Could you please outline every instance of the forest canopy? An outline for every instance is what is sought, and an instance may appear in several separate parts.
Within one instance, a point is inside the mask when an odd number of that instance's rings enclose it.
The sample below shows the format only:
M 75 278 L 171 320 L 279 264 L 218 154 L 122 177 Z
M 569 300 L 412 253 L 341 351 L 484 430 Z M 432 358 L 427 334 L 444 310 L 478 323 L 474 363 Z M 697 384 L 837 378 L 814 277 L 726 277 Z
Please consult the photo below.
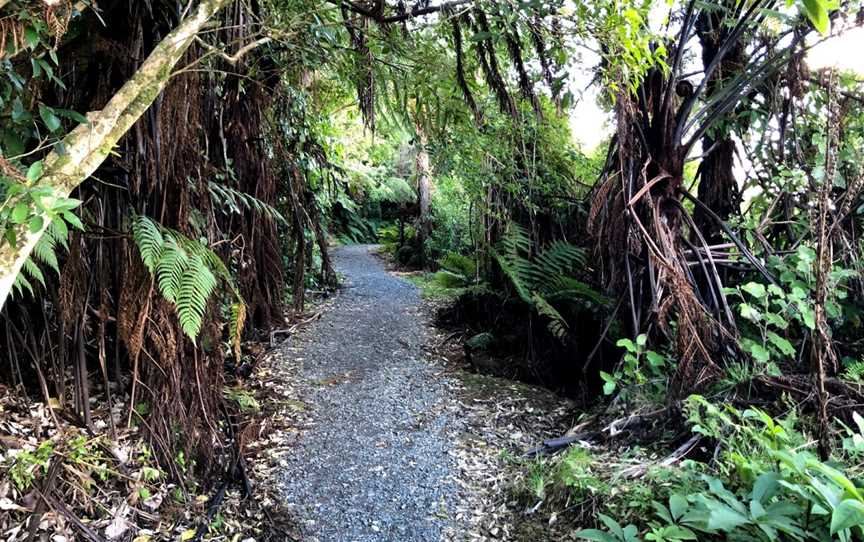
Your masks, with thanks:
M 469 363 L 495 357 L 493 372 L 540 384 L 579 399 L 596 426 L 642 423 L 653 430 L 627 435 L 690 453 L 696 442 L 717 444 L 678 487 L 666 488 L 646 517 L 611 508 L 583 537 L 598 540 L 682 540 L 711 535 L 851 540 L 864 534 L 864 490 L 859 485 L 862 420 L 853 410 L 861 404 L 864 355 L 860 334 L 864 304 L 859 231 L 864 209 L 862 74 L 834 67 L 810 68 L 810 51 L 854 33 L 864 21 L 861 2 L 825 0 L 692 0 L 661 2 L 609 0 L 192 0 L 186 1 L 0 0 L 0 353 L 0 391 L 45 406 L 49 415 L 33 436 L 60 448 L 68 428 L 139 438 L 171 480 L 222 473 L 241 480 L 242 446 L 229 389 L 255 365 L 255 344 L 308 318 L 308 303 L 333 292 L 340 282 L 329 253 L 333 244 L 376 243 L 402 269 L 414 270 L 424 293 L 446 300 L 438 320 L 455 329 Z M 14 483 L 17 498 L 48 474 L 35 467 Z M 581 145 L 573 128 L 601 142 L 594 149 Z

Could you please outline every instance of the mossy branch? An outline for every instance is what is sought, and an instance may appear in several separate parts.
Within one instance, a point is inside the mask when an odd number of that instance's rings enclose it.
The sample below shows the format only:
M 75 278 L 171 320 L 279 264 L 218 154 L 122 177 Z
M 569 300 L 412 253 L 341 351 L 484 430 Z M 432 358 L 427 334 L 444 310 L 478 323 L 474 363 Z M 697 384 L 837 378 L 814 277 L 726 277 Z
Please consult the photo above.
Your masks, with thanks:
M 203 0 L 191 15 L 180 23 L 163 41 L 158 44 L 130 80 L 116 93 L 102 110 L 88 115 L 89 122 L 80 124 L 63 139 L 64 153 L 52 152 L 44 161 L 44 173 L 37 182 L 53 189 L 55 200 L 68 197 L 72 190 L 92 175 L 105 160 L 118 142 L 150 106 L 167 84 L 172 70 L 202 28 L 230 0 Z M 0 309 L 8 297 L 17 276 L 50 222 L 46 217 L 41 228 L 31 230 L 27 224 L 18 225 L 14 231 L 15 243 L 6 242 L 0 248 Z M 41 201 L 45 207 L 51 208 L 52 198 L 45 198 Z M 44 213 L 34 206 L 32 210 L 38 217 Z

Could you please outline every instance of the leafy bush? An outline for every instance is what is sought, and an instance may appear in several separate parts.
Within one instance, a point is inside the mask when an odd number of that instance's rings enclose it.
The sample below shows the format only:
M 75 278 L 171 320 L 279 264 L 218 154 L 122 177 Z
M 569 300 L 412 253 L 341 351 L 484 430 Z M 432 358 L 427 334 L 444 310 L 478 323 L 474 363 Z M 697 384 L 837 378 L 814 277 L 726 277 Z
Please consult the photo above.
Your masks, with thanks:
M 473 279 L 477 274 L 477 268 L 476 261 L 470 257 L 450 251 L 442 258 L 437 262 L 441 268 L 456 274 L 459 274 L 469 280 Z
M 576 533 L 581 539 L 602 541 L 637 540 L 669 541 L 701 539 L 720 536 L 733 540 L 756 541 L 784 539 L 825 541 L 837 539 L 847 541 L 864 537 L 864 488 L 858 484 L 854 469 L 837 463 L 821 461 L 812 450 L 813 443 L 794 428 L 797 420 L 794 413 L 779 421 L 756 407 L 740 411 L 728 405 L 716 406 L 700 396 L 690 396 L 685 407 L 694 432 L 718 442 L 721 452 L 711 473 L 700 474 L 701 485 L 696 491 L 673 492 L 665 502 L 654 501 L 655 516 L 642 523 L 623 526 L 610 516 L 600 517 L 607 530 L 585 529 Z M 844 442 L 844 450 L 858 458 L 864 449 L 864 419 L 856 416 L 857 431 L 847 428 L 848 437 Z M 682 469 L 692 472 L 700 470 L 698 464 L 687 461 Z
M 416 251 L 414 247 L 410 245 L 404 245 L 399 247 L 394 254 L 395 260 L 401 265 L 409 265 L 412 261 L 416 259 Z
M 736 309 L 741 317 L 742 337 L 739 343 L 743 351 L 749 354 L 757 364 L 757 372 L 773 374 L 780 374 L 778 363 L 794 361 L 797 351 L 795 345 L 804 334 L 815 329 L 815 308 L 812 293 L 815 283 L 814 265 L 817 253 L 811 248 L 803 244 L 784 259 L 772 257 L 769 263 L 778 278 L 779 284 L 767 284 L 751 281 L 726 292 L 741 300 Z M 852 270 L 835 267 L 830 274 L 828 287 L 829 297 L 826 301 L 825 310 L 830 321 L 837 325 L 841 324 L 844 316 L 843 303 L 847 296 L 845 285 L 857 273 Z
M 626 350 L 624 357 L 616 370 L 611 374 L 600 370 L 600 375 L 604 382 L 603 390 L 605 395 L 610 395 L 617 389 L 622 389 L 622 393 L 631 388 L 651 384 L 651 391 L 656 395 L 662 394 L 666 389 L 666 382 L 668 378 L 667 367 L 667 360 L 664 356 L 646 348 L 648 337 L 644 334 L 640 334 L 634 341 L 624 338 L 617 341 L 616 345 Z

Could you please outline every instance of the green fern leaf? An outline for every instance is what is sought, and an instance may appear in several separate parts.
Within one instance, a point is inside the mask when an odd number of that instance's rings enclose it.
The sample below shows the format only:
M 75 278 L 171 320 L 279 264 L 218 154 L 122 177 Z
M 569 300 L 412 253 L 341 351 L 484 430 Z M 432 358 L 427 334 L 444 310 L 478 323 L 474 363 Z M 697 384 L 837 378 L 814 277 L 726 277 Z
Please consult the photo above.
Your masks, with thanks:
M 135 242 L 139 249 L 142 260 L 149 271 L 153 273 L 161 257 L 163 246 L 165 242 L 158 225 L 146 216 L 137 216 L 134 220 L 132 225 L 133 237 Z
M 286 220 L 278 210 L 265 202 L 249 194 L 237 190 L 228 186 L 223 185 L 210 181 L 208 186 L 212 200 L 234 214 L 241 214 L 241 207 L 253 210 L 261 214 L 271 218 L 277 222 L 287 224 Z
M 35 294 L 32 286 L 26 278 L 23 273 L 18 273 L 13 283 L 13 290 L 16 291 L 19 296 L 23 295 L 23 290 L 25 289 L 29 292 L 31 296 Z
M 209 301 L 222 278 L 238 301 L 231 309 L 231 338 L 235 345 L 235 353 L 239 354 L 239 339 L 245 318 L 245 305 L 229 271 L 219 256 L 203 243 L 186 237 L 180 233 L 163 227 L 148 217 L 136 216 L 132 223 L 132 235 L 144 264 L 154 276 L 160 292 L 165 299 L 174 305 L 182 331 L 194 340 L 201 330 Z
M 186 334 L 193 339 L 197 336 L 203 322 L 207 301 L 217 284 L 217 280 L 200 256 L 195 255 L 191 259 L 182 276 L 176 302 L 180 324 Z
M 50 235 L 43 235 L 36 244 L 33 251 L 33 257 L 40 262 L 46 265 L 59 275 L 60 273 L 59 266 L 56 254 L 56 242 L 53 236 L 49 234 Z
M 548 301 L 536 293 L 533 297 L 533 301 L 538 313 L 550 320 L 547 326 L 550 332 L 558 339 L 563 340 L 567 335 L 569 326 L 564 318 Z
M 156 268 L 155 272 L 157 277 L 159 288 L 163 295 L 169 302 L 176 303 L 180 290 L 183 277 L 189 265 L 189 258 L 185 251 L 171 238 L 163 247 L 163 252 L 160 258 L 156 263 Z
M 44 287 L 46 285 L 44 276 L 42 272 L 39 268 L 34 262 L 32 258 L 28 258 L 25 262 L 23 268 L 24 272 L 29 276 L 37 281 Z

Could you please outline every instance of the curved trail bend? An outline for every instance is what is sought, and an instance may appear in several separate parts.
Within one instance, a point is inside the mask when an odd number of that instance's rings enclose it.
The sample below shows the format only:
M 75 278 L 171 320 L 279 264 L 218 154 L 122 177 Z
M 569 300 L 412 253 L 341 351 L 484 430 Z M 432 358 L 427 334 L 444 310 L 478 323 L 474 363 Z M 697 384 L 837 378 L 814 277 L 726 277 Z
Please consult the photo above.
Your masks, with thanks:
M 422 350 L 427 334 L 416 287 L 387 273 L 380 259 L 370 253 L 371 246 L 354 245 L 337 248 L 333 254 L 336 270 L 345 276 L 345 286 L 318 322 L 286 346 L 286 357 L 300 363 L 300 378 L 309 383 L 305 401 L 311 405 L 311 422 L 286 460 L 283 496 L 304 524 L 307 540 L 320 542 L 409 541 L 452 540 L 455 526 L 451 518 L 457 491 L 454 481 L 455 464 L 451 453 L 455 445 L 458 416 L 449 381 L 432 362 L 427 361 Z

